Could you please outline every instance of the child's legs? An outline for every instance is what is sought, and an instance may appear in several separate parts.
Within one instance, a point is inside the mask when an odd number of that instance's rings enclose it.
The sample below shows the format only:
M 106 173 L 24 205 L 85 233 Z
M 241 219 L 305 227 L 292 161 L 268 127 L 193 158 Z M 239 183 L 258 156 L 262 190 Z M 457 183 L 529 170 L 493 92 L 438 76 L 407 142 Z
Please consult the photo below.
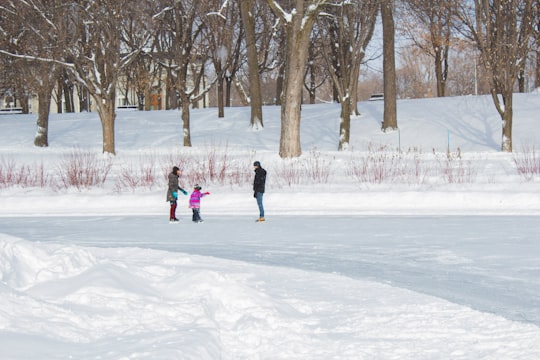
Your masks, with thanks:
M 200 219 L 200 209 L 196 208 L 194 208 L 192 209 L 193 213 L 192 219 L 195 223 L 195 221 L 200 221 L 201 217 Z

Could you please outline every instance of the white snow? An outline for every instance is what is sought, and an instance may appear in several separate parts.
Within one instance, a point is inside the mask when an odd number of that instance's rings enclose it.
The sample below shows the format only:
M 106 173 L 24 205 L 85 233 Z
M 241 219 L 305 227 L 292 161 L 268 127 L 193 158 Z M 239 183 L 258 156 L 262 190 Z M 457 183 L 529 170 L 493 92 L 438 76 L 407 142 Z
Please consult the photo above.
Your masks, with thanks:
M 350 150 L 338 153 L 340 110 L 336 104 L 302 106 L 302 158 L 282 161 L 278 156 L 280 126 L 279 107 L 264 107 L 264 130 L 251 131 L 248 108 L 227 108 L 225 119 L 217 119 L 217 109 L 191 110 L 192 149 L 183 148 L 182 120 L 178 111 L 118 112 L 116 130 L 117 154 L 104 185 L 78 188 L 62 186 L 60 179 L 72 154 L 84 154 L 99 163 L 110 161 L 102 152 L 100 121 L 95 113 L 51 115 L 48 148 L 33 147 L 37 115 L 0 115 L 0 358 L 12 360 L 41 359 L 453 359 L 539 359 L 540 353 L 540 186 L 538 174 L 519 175 L 515 161 L 537 159 L 540 148 L 540 93 L 516 95 L 513 134 L 514 154 L 500 153 L 501 121 L 489 96 L 398 101 L 398 132 L 381 133 L 382 102 L 360 102 L 361 116 L 352 119 Z M 198 181 L 211 195 L 202 199 L 203 224 L 192 224 L 186 197 L 179 204 L 180 224 L 169 225 L 165 177 L 174 164 L 184 168 L 182 179 L 187 188 Z M 267 222 L 254 223 L 258 213 L 250 184 L 253 160 L 259 160 L 269 173 L 265 203 Z M 48 184 L 42 187 L 31 181 L 7 187 L 5 174 L 28 173 L 43 172 Z M 156 181 L 130 187 L 121 177 L 127 173 L 136 177 L 147 171 L 155 174 Z M 209 178 L 209 164 L 226 163 L 227 176 Z

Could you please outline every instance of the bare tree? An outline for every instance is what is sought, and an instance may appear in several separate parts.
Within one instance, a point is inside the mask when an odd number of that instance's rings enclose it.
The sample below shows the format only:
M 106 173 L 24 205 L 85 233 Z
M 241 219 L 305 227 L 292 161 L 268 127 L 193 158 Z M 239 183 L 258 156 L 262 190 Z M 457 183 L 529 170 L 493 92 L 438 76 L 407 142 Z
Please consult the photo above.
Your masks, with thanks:
M 75 112 L 75 100 L 74 95 L 75 84 L 72 76 L 69 75 L 65 68 L 61 68 L 55 91 L 55 95 L 57 104 L 57 112 L 60 113 L 64 112 L 71 113 Z
M 2 82 L 4 90 L 1 92 L 6 96 L 5 100 L 7 101 L 5 105 L 13 105 L 13 106 L 22 108 L 22 113 L 27 114 L 30 112 L 30 98 L 33 93 L 32 85 L 28 80 L 30 75 L 28 69 L 28 59 L 18 58 L 11 56 L 18 53 L 18 52 L 11 49 L 12 52 L 8 54 L 7 50 L 0 49 L 0 54 L 3 54 L 3 61 L 5 68 L 5 76 Z
M 304 78 L 304 87 L 308 94 L 310 104 L 315 104 L 317 97 L 317 90 L 328 83 L 329 75 L 327 60 L 327 56 L 328 48 L 325 47 L 323 42 L 326 38 L 326 33 L 322 33 L 325 31 L 321 25 L 322 24 L 315 24 L 313 32 L 311 36 L 311 43 L 308 50 L 308 61 Z
M 324 26 L 324 40 L 331 56 L 326 56 L 329 71 L 335 88 L 339 96 L 339 102 L 341 106 L 339 142 L 338 150 L 347 150 L 350 140 L 350 127 L 353 104 L 357 102 L 356 95 L 357 80 L 359 77 L 360 65 L 364 58 L 366 49 L 372 37 L 379 6 L 378 0 L 372 1 L 350 2 L 331 8 L 327 13 L 333 16 L 326 16 L 318 23 Z
M 153 89 L 156 88 L 160 91 L 159 66 L 153 61 L 152 54 L 155 50 L 155 43 L 149 39 L 153 39 L 154 25 L 151 16 L 153 13 L 153 2 L 141 0 L 131 10 L 122 21 L 122 41 L 126 49 L 143 49 L 135 54 L 132 61 L 126 66 L 120 79 L 119 79 L 121 87 L 125 90 L 124 97 L 124 105 L 128 105 L 130 91 L 135 92 L 136 104 L 139 110 L 149 109 L 151 105 L 150 96 Z
M 207 38 L 209 57 L 213 64 L 216 78 L 215 83 L 217 86 L 218 117 L 223 119 L 225 103 L 230 103 L 229 98 L 225 99 L 226 95 L 230 96 L 230 86 L 233 74 L 232 67 L 234 62 L 238 55 L 240 47 L 239 45 L 244 34 L 243 30 L 240 26 L 240 16 L 237 2 L 217 0 L 207 1 L 210 11 L 206 14 L 202 14 L 202 20 L 208 30 L 206 38 Z
M 247 57 L 248 74 L 250 94 L 249 101 L 251 109 L 250 120 L 250 124 L 253 129 L 259 129 L 263 127 L 262 96 L 259 69 L 259 62 L 257 52 L 256 36 L 254 12 L 255 12 L 255 4 L 253 0 L 240 0 L 240 12 L 244 26 Z
M 0 9 L 2 16 L 0 16 L 0 95 L 4 96 L 5 104 L 0 104 L 0 108 L 16 101 L 17 84 L 16 77 L 22 76 L 22 67 L 17 66 L 25 60 L 10 55 L 18 53 L 18 38 L 21 31 L 20 21 L 18 21 L 17 13 L 12 8 L 11 3 L 0 3 Z M 26 107 L 26 114 L 28 111 L 28 107 Z
M 40 147 L 48 147 L 49 117 L 51 103 L 52 93 L 55 86 L 57 78 L 60 73 L 61 67 L 52 63 L 47 63 L 36 61 L 29 69 L 35 70 L 35 79 L 40 79 L 40 86 L 36 87 L 38 99 L 38 107 L 37 130 L 34 140 L 34 145 Z
M 18 25 L 10 28 L 17 31 L 12 33 L 17 38 L 12 43 L 12 56 L 24 60 L 21 64 L 25 68 L 19 73 L 24 73 L 27 84 L 37 93 L 38 101 L 37 131 L 34 140 L 34 144 L 39 147 L 48 147 L 48 132 L 49 116 L 52 94 L 61 70 L 60 65 L 51 60 L 59 57 L 66 45 L 64 23 L 61 15 L 63 11 L 61 1 L 53 1 L 46 3 L 36 0 L 31 2 L 11 3 L 6 4 L 4 10 L 7 16 Z M 42 61 L 38 59 L 49 59 L 49 61 Z
M 204 69 L 208 54 L 201 48 L 196 48 L 205 43 L 204 35 L 205 26 L 201 19 L 201 14 L 206 14 L 208 10 L 202 8 L 203 2 L 187 0 L 164 0 L 159 3 L 161 10 L 153 16 L 157 26 L 156 37 L 156 52 L 155 57 L 159 64 L 166 69 L 171 85 L 179 96 L 182 112 L 181 116 L 183 125 L 182 131 L 183 137 L 183 146 L 192 147 L 190 131 L 190 106 L 204 95 L 206 88 L 199 92 L 199 85 L 204 74 Z
M 242 19 L 245 34 L 244 53 L 241 53 L 239 74 L 233 80 L 244 105 L 250 105 L 256 108 L 260 107 L 256 105 L 259 101 L 261 109 L 256 109 L 256 114 L 252 114 L 253 120 L 262 119 L 262 107 L 264 96 L 273 95 L 268 103 L 280 104 L 280 99 L 282 87 L 284 56 L 285 32 L 279 21 L 265 1 L 247 0 L 253 2 L 253 6 L 249 10 L 249 14 L 253 22 L 254 38 L 252 49 L 248 49 L 249 35 L 249 27 Z M 252 71 L 258 71 L 254 76 L 259 78 L 259 86 L 255 85 L 255 80 L 251 75 Z M 247 76 L 240 76 L 245 73 L 245 66 L 247 65 Z M 240 5 L 245 8 L 246 3 L 242 1 Z M 245 87 L 246 83 L 243 78 L 247 77 L 247 90 Z M 260 92 L 260 101 L 258 98 L 256 92 Z M 271 89 L 275 89 L 274 95 Z
M 383 38 L 383 62 L 384 84 L 384 110 L 382 126 L 382 131 L 394 130 L 398 128 L 397 119 L 396 88 L 395 46 L 395 29 L 393 11 L 394 13 L 394 0 L 381 0 L 381 11 Z
M 422 50 L 415 46 L 409 46 L 401 49 L 399 62 L 400 66 L 396 69 L 396 79 L 397 93 L 404 98 L 417 98 L 432 97 L 436 90 L 436 84 L 432 60 L 433 59 Z
M 115 154 L 115 106 L 118 80 L 124 70 L 136 57 L 142 49 L 128 49 L 124 47 L 122 32 L 123 28 L 123 21 L 131 10 L 132 1 L 126 0 L 84 0 L 73 4 L 67 13 L 77 40 L 74 45 L 68 50 L 73 61 L 68 67 L 92 97 L 101 121 L 103 138 L 103 153 Z M 143 40 L 142 45 L 148 42 Z
M 514 88 L 518 74 L 522 68 L 522 64 L 526 59 L 530 46 L 530 40 L 532 33 L 532 22 L 534 14 L 536 0 L 474 0 L 473 7 L 469 6 L 470 2 L 460 2 L 458 14 L 459 18 L 468 29 L 468 33 L 477 45 L 482 63 L 485 68 L 490 84 L 490 90 L 496 108 L 502 120 L 502 151 L 512 152 L 513 95 Z
M 158 68 L 149 55 L 145 53 L 141 53 L 137 57 L 125 70 L 121 79 L 119 79 L 121 87 L 125 89 L 124 98 L 124 105 L 136 105 L 139 110 L 145 110 L 145 104 L 147 109 L 150 109 L 151 104 L 149 100 L 150 99 L 150 95 L 154 87 L 159 90 L 159 85 L 160 81 Z M 131 91 L 135 93 L 136 104 L 128 104 L 130 98 L 128 92 Z M 153 50 L 149 49 L 150 53 Z
M 433 58 L 438 97 L 445 96 L 446 83 L 448 76 L 448 70 L 449 64 L 448 60 L 450 45 L 451 45 L 453 10 L 452 4 L 447 0 L 411 0 L 402 2 L 409 17 L 408 21 L 404 21 L 402 27 L 408 36 L 418 48 Z
M 302 95 L 304 72 L 307 62 L 310 34 L 316 18 L 329 0 L 293 0 L 293 8 L 288 12 L 275 0 L 267 0 L 269 5 L 274 12 L 284 23 L 287 38 L 285 48 L 286 55 L 284 84 L 281 99 L 281 130 L 279 156 L 283 158 L 297 157 L 301 155 L 300 134 Z

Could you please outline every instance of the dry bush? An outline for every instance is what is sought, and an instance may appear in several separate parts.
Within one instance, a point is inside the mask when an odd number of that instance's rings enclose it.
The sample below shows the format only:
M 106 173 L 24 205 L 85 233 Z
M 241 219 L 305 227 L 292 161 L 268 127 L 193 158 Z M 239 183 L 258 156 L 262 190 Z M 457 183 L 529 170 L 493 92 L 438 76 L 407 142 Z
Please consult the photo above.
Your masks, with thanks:
M 43 163 L 30 165 L 19 165 L 12 159 L 2 158 L 2 162 L 0 164 L 0 188 L 6 188 L 15 186 L 24 187 L 37 187 L 44 188 L 50 184 L 49 176 L 45 170 Z
M 532 181 L 540 175 L 540 157 L 536 151 L 535 146 L 523 145 L 521 151 L 513 154 L 513 160 L 517 170 L 518 174 L 523 177 L 527 181 Z
M 319 152 L 315 151 L 311 151 L 308 155 L 293 159 L 283 159 L 275 170 L 276 181 L 282 186 L 286 186 L 290 187 L 301 184 L 325 184 L 329 183 L 332 172 L 332 159 L 326 158 Z
M 70 188 L 74 187 L 80 190 L 83 188 L 89 188 L 93 186 L 102 186 L 105 182 L 113 164 L 113 157 L 105 154 L 99 156 L 89 151 L 84 151 L 77 149 L 64 156 L 63 160 L 60 162 L 58 171 L 59 177 L 59 187 L 64 188 Z

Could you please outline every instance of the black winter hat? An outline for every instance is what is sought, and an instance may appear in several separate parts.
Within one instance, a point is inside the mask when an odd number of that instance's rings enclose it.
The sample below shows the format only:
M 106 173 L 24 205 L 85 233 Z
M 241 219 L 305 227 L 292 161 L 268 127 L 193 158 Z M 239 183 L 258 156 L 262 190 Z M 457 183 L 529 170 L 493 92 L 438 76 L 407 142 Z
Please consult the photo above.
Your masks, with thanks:
M 194 189 L 199 190 L 203 189 L 202 188 L 200 185 L 196 184 L 194 185 Z
M 174 166 L 172 170 L 173 173 L 176 174 L 178 170 L 181 170 L 176 166 Z
M 255 166 L 260 167 L 261 165 L 259 161 L 255 161 L 253 164 L 253 166 Z

